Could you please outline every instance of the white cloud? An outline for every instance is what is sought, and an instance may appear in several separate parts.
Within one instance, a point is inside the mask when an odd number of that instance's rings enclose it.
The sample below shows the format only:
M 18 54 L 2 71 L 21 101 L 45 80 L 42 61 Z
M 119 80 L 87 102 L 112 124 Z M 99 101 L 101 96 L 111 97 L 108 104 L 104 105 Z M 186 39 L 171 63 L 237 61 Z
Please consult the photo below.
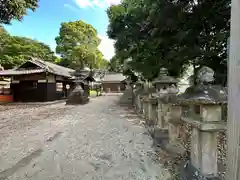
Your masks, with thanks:
M 108 6 L 112 5 L 116 5 L 121 3 L 121 0 L 105 0 L 105 2 Z
M 99 37 L 101 40 L 101 42 L 98 48 L 99 48 L 99 49 L 103 54 L 106 59 L 109 60 L 115 55 L 114 40 L 109 39 L 107 36 L 103 36 L 99 35 Z
M 64 4 L 64 7 L 69 9 L 75 11 L 79 12 L 80 11 L 76 8 L 68 4 Z
M 77 5 L 81 8 L 86 8 L 90 7 L 94 8 L 95 7 L 102 8 L 107 7 L 111 5 L 119 4 L 122 1 L 120 0 L 73 0 L 76 4 Z

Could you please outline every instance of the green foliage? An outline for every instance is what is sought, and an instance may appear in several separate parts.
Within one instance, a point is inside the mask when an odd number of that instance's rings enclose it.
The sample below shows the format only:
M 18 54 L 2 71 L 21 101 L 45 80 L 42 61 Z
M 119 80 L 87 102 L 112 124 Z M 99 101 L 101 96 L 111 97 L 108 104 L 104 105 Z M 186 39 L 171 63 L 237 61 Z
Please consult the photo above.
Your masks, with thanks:
M 37 8 L 39 0 L 1 0 L 0 5 L 0 24 L 10 24 L 11 20 L 15 19 L 20 20 L 22 20 L 23 16 L 27 14 L 27 12 L 29 9 L 33 11 Z
M 57 42 L 56 52 L 62 57 L 62 61 L 59 64 L 73 68 L 81 68 L 85 66 L 87 66 L 91 68 L 98 68 L 101 66 L 105 66 L 106 64 L 102 54 L 98 49 L 99 43 L 100 45 L 100 40 L 97 36 L 97 32 L 95 28 L 91 27 L 93 26 L 82 21 L 76 21 L 72 22 L 62 23 L 58 37 L 56 37 L 56 44 Z
M 98 61 L 98 63 L 97 67 L 101 69 L 107 69 L 108 67 L 108 65 L 109 61 L 107 59 L 103 58 L 101 59 L 103 60 Z M 101 55 L 102 55 L 102 54 L 100 51 Z
M 191 64 L 196 67 L 206 65 L 215 70 L 217 75 L 217 81 L 222 80 L 221 74 L 226 74 L 226 47 L 227 37 L 229 36 L 230 0 L 177 0 L 161 0 L 157 1 L 153 0 L 125 0 L 119 5 L 111 6 L 107 11 L 110 23 L 108 29 L 108 36 L 116 41 L 115 46 L 117 56 L 121 59 L 130 59 L 127 63 L 132 71 L 138 72 L 146 79 L 150 80 L 157 76 L 158 72 L 161 67 L 167 68 L 171 76 L 179 77 L 184 72 L 186 67 Z
M 123 63 L 120 58 L 115 55 L 116 56 L 113 56 L 110 60 L 108 64 L 108 70 L 112 72 L 118 72 L 118 73 L 123 71 L 123 65 L 122 65 Z
M 53 63 L 56 59 L 56 58 L 53 51 L 51 51 L 50 47 L 47 45 L 38 41 L 23 37 L 9 35 L 6 30 L 2 27 L 0 27 L 0 64 L 6 69 L 12 68 L 21 64 L 25 61 L 31 57 L 34 57 L 42 59 L 48 61 L 52 61 Z

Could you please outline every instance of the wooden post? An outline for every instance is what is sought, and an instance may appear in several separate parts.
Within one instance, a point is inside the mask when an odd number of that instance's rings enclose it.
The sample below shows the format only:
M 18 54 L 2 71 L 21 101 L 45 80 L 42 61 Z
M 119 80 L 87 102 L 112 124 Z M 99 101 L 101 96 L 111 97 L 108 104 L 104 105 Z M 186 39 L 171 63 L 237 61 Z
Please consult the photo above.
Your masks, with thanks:
M 227 134 L 228 138 L 227 140 L 228 144 L 227 157 L 227 180 L 240 180 L 240 150 L 239 152 L 240 144 L 240 113 L 239 109 L 240 103 L 240 57 L 239 49 L 240 45 L 240 0 L 232 0 L 231 9 L 231 19 L 230 42 L 230 55 L 228 65 L 228 125 Z

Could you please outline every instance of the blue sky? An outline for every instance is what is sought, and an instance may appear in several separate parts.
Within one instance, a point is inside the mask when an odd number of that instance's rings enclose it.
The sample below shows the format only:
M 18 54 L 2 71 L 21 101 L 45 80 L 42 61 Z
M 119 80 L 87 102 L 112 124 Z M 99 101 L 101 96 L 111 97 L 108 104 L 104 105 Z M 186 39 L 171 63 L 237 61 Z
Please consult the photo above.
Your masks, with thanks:
M 121 0 L 40 0 L 39 7 L 35 12 L 29 12 L 22 22 L 14 21 L 13 20 L 12 25 L 6 26 L 6 28 L 10 34 L 14 35 L 23 36 L 31 38 L 36 39 L 49 45 L 53 49 L 55 49 L 55 38 L 58 34 L 61 23 L 69 21 L 82 20 L 92 25 L 97 29 L 99 36 L 102 40 L 102 42 L 99 47 L 99 48 L 107 59 L 109 59 L 114 55 L 113 41 L 107 38 L 106 33 L 108 22 L 106 11 L 107 7 L 113 4 L 118 4 Z

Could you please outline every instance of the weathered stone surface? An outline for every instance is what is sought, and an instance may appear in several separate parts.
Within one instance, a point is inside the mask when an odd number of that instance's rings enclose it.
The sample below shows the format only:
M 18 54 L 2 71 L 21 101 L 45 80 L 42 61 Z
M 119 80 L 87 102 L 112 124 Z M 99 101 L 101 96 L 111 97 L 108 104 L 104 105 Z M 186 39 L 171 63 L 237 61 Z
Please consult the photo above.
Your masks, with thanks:
M 155 129 L 154 133 L 153 134 L 153 138 L 156 144 L 157 144 L 164 149 L 168 143 L 169 139 L 168 132 L 167 130 L 159 129 Z
M 66 102 L 67 105 L 85 104 L 89 102 L 88 94 L 89 93 L 85 92 L 84 91 L 80 85 L 77 85 L 75 88 L 70 94 Z
M 198 170 L 196 173 L 200 174 L 194 179 L 206 179 L 211 176 L 211 178 L 218 177 L 219 173 L 218 168 L 218 156 L 217 158 L 218 151 L 217 140 L 218 142 L 217 133 L 226 129 L 226 123 L 222 119 L 222 104 L 225 104 L 227 100 L 227 96 L 226 89 L 220 86 L 215 86 L 208 84 L 212 79 L 212 77 L 206 77 L 208 76 L 212 76 L 212 71 L 207 72 L 201 72 L 207 76 L 202 78 L 198 85 L 190 87 L 186 91 L 181 97 L 183 98 L 181 104 L 189 104 L 190 110 L 186 116 L 182 116 L 181 119 L 184 123 L 191 125 L 192 129 L 191 140 L 191 156 L 190 161 L 192 166 Z
M 204 85 L 200 84 L 200 85 L 190 87 L 180 96 L 184 99 L 179 100 L 184 104 L 225 104 L 227 101 L 227 92 L 226 88 L 216 85 Z
M 155 86 L 157 86 L 161 87 L 165 85 L 174 84 L 176 84 L 178 81 L 174 78 L 170 76 L 168 76 L 168 73 L 166 68 L 161 68 L 159 72 L 159 76 L 155 79 L 154 79 L 152 83 Z
M 202 175 L 190 162 L 191 161 L 187 161 L 186 163 L 181 166 L 184 168 L 182 168 L 180 180 L 222 180 L 218 177 L 213 177 L 209 176 L 207 177 Z
M 205 122 L 196 120 L 186 117 L 182 117 L 182 119 L 185 123 L 189 124 L 194 127 L 195 127 L 202 131 L 209 132 L 219 132 L 223 130 L 226 130 L 227 126 L 225 122 L 212 122 L 214 123 L 209 122 Z

